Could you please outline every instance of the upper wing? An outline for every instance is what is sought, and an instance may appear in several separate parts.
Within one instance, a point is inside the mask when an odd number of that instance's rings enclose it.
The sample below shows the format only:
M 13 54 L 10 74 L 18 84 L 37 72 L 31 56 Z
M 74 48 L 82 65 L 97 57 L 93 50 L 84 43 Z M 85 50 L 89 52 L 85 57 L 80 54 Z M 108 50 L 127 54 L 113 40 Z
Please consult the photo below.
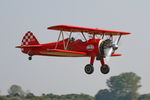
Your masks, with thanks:
M 105 35 L 125 35 L 132 34 L 130 32 L 126 32 L 116 31 L 108 30 L 98 29 L 92 28 L 80 27 L 76 26 L 62 25 L 56 25 L 58 26 L 54 26 L 48 27 L 48 29 L 55 30 L 65 31 L 72 32 L 86 32 L 90 34 L 94 34 Z

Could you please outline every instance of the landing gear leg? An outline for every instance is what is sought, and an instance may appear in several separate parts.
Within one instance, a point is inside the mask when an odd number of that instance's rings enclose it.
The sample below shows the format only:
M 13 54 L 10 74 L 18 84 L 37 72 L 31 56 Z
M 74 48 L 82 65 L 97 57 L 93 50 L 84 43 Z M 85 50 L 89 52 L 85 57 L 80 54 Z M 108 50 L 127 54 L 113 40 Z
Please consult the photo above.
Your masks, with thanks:
M 101 59 L 100 60 L 102 65 L 100 69 L 100 71 L 104 74 L 108 74 L 110 70 L 109 66 L 106 64 L 105 65 L 104 58 L 103 58 Z
M 84 69 L 87 74 L 92 74 L 94 71 L 93 62 L 94 64 L 95 56 L 91 56 L 90 63 L 91 64 L 87 64 Z

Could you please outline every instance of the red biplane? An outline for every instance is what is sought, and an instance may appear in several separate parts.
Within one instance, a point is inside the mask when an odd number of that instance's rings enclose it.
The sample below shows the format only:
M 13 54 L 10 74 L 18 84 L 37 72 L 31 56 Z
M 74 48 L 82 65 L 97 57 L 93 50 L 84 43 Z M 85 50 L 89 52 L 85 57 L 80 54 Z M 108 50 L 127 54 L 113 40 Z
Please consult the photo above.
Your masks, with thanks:
M 35 55 L 50 56 L 69 57 L 90 57 L 90 64 L 87 64 L 84 69 L 87 74 L 92 74 L 94 70 L 93 64 L 95 59 L 101 62 L 101 65 L 100 70 L 103 74 L 107 74 L 108 73 L 110 69 L 108 65 L 105 62 L 105 58 L 109 57 L 110 56 L 120 56 L 122 55 L 114 52 L 118 49 L 118 44 L 120 40 L 122 35 L 126 35 L 130 34 L 130 32 L 126 32 L 116 31 L 106 30 L 90 28 L 73 26 L 65 25 L 56 25 L 58 26 L 52 26 L 47 28 L 50 30 L 56 30 L 60 31 L 57 42 L 48 43 L 44 44 L 40 44 L 32 32 L 28 31 L 23 38 L 21 46 L 16 46 L 16 48 L 21 48 L 22 52 L 29 55 L 29 60 L 32 60 L 32 56 Z M 80 33 L 82 37 L 82 39 L 77 39 L 73 37 L 73 34 L 78 34 Z M 66 35 L 68 31 L 68 37 L 66 38 L 65 39 L 64 33 L 66 33 Z M 88 34 L 90 37 L 89 39 L 87 36 Z

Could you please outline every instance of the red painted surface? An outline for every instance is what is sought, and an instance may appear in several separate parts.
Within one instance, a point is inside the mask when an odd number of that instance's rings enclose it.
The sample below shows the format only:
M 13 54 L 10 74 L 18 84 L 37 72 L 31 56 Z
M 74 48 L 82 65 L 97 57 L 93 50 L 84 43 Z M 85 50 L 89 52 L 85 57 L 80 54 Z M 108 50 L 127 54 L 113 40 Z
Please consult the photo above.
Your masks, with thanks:
M 58 25 L 54 26 L 48 27 L 48 29 L 55 30 L 65 31 L 72 32 L 87 32 L 91 34 L 99 34 L 104 35 L 102 34 L 109 35 L 127 35 L 132 33 L 128 32 L 124 32 L 118 31 L 107 30 L 99 29 L 95 28 L 97 29 L 93 28 L 80 27 L 76 26 L 64 25 Z
M 69 56 L 74 53 L 74 54 L 78 54 L 80 56 L 78 57 L 92 56 L 94 55 L 95 56 L 99 54 L 98 46 L 99 42 L 102 39 L 91 39 L 86 42 L 81 42 L 81 40 L 77 40 L 71 43 L 68 43 L 68 45 L 67 50 L 64 50 L 64 45 L 62 40 L 58 42 L 49 43 L 43 44 L 34 45 L 29 42 L 30 43 L 26 43 L 30 45 L 25 45 L 17 46 L 17 48 L 22 48 L 22 52 L 26 54 L 33 55 L 37 55 L 52 56 L 62 56 L 67 57 L 65 56 L 71 57 L 75 57 L 73 56 Z M 88 45 L 92 45 L 94 46 L 93 50 L 88 50 L 87 47 Z M 61 55 L 61 54 L 59 55 L 60 52 L 66 52 L 66 55 Z M 68 39 L 65 39 L 64 41 L 66 45 L 68 40 Z M 57 43 L 58 43 L 58 45 L 56 49 L 55 47 Z M 55 53 L 53 54 L 54 53 L 47 53 L 50 52 L 54 52 L 55 50 Z M 34 41 L 30 40 L 28 41 L 32 41 L 32 42 Z M 59 54 L 55 55 L 57 53 Z M 27 32 L 26 34 L 28 34 Z

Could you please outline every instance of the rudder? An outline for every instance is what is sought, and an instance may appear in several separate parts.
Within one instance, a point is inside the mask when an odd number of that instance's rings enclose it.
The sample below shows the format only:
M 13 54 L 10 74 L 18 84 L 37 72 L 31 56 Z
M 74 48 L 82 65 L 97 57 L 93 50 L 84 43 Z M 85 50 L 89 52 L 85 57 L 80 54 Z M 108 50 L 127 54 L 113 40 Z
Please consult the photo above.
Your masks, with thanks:
M 32 32 L 28 31 L 23 38 L 22 41 L 21 45 L 38 45 L 39 43 L 35 36 L 34 36 Z

